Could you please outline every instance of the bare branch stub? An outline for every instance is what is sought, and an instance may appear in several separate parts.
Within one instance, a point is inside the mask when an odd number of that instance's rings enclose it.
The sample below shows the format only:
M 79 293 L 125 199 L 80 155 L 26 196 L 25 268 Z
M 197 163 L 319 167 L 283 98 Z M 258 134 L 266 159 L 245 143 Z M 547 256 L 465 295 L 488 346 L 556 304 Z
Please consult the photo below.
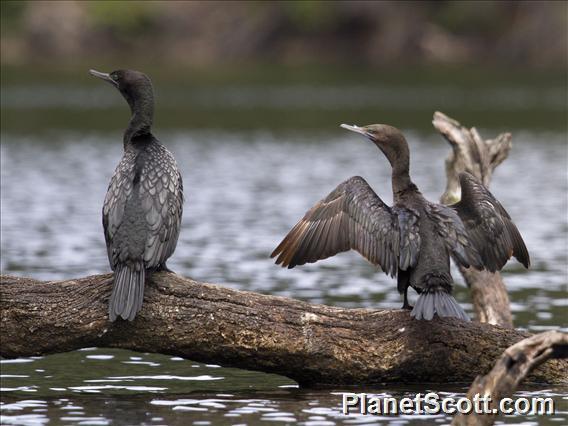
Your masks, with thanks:
M 440 112 L 435 112 L 433 122 L 434 126 L 450 144 L 452 149 L 445 163 L 447 181 L 445 193 L 441 196 L 441 203 L 448 205 L 458 202 L 461 197 L 461 191 L 459 183 L 459 173 L 466 171 L 473 175 L 488 187 L 495 168 L 507 158 L 512 145 L 510 132 L 501 134 L 494 139 L 483 140 L 475 128 L 468 129 L 455 120 Z M 512 318 L 507 290 L 500 274 L 471 269 L 459 268 L 468 286 L 471 290 L 473 304 L 477 319 L 482 322 L 513 328 Z
M 481 396 L 487 395 L 491 397 L 490 409 L 497 409 L 499 401 L 503 398 L 512 396 L 520 383 L 537 367 L 550 359 L 559 359 L 568 358 L 568 334 L 557 331 L 549 331 L 532 336 L 521 341 L 508 348 L 494 366 L 490 373 L 484 376 L 478 376 L 473 383 L 468 392 L 467 396 L 471 401 L 477 393 Z M 462 426 L 488 426 L 493 424 L 498 415 L 482 415 L 472 414 L 470 415 L 459 415 L 454 418 L 452 424 Z
M 489 186 L 494 169 L 506 159 L 512 146 L 512 137 L 510 133 L 502 133 L 494 139 L 482 139 L 476 128 L 468 129 L 455 120 L 440 112 L 435 112 L 433 122 L 434 126 L 451 145 L 452 151 L 446 160 L 446 166 L 447 184 L 445 193 L 441 196 L 441 203 L 450 204 L 457 202 L 461 197 L 458 175 L 464 171 L 469 172 L 482 182 L 485 186 Z

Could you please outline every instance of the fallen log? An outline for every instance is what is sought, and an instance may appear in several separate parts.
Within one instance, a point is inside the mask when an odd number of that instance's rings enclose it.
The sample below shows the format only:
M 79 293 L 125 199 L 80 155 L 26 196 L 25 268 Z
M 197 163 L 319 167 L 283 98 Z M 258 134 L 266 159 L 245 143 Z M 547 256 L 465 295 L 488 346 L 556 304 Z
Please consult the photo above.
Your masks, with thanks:
M 418 321 L 411 318 L 408 311 L 397 310 L 349 309 L 314 304 L 287 298 L 236 290 L 215 285 L 202 283 L 171 273 L 155 273 L 147 283 L 143 308 L 133 322 L 121 321 L 110 323 L 107 318 L 108 300 L 111 290 L 112 274 L 98 275 L 72 280 L 47 282 L 9 276 L 0 276 L 0 318 L 1 336 L 0 355 L 8 358 L 50 354 L 94 346 L 119 348 L 180 356 L 192 360 L 285 375 L 304 386 L 349 385 L 370 385 L 382 383 L 471 382 L 476 376 L 488 373 L 503 350 L 530 335 L 525 332 L 482 323 L 466 322 L 451 318 Z M 567 383 L 568 360 L 553 360 L 530 373 L 528 381 L 546 383 Z

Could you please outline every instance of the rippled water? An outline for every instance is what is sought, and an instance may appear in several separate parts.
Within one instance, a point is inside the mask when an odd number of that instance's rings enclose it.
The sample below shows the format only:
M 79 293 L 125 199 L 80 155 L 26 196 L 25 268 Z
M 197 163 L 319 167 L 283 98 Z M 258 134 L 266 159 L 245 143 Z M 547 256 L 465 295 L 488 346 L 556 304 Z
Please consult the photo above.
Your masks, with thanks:
M 363 175 L 386 202 L 391 203 L 388 163 L 371 143 L 338 129 L 334 131 L 294 133 L 200 131 L 157 134 L 174 154 L 183 173 L 186 192 L 185 212 L 177 250 L 167 265 L 183 275 L 236 288 L 349 307 L 360 306 L 394 308 L 402 304 L 391 279 L 371 267 L 356 253 L 346 253 L 313 265 L 287 270 L 274 266 L 268 255 L 282 237 L 308 208 L 351 175 Z M 411 423 L 420 421 L 418 415 L 386 419 L 340 415 L 338 391 L 303 391 L 287 378 L 203 364 L 159 355 L 93 348 L 41 358 L 2 360 L 2 423 L 7 424 L 111 424 L 210 424 L 297 423 L 315 425 L 374 422 Z M 109 271 L 99 214 L 107 185 L 122 150 L 120 133 L 56 133 L 41 137 L 3 134 L 1 149 L 1 273 L 30 276 L 41 279 L 64 279 Z M 515 131 L 513 151 L 494 176 L 492 190 L 508 210 L 524 236 L 533 262 L 529 271 L 512 261 L 503 272 L 510 293 L 515 325 L 534 331 L 567 327 L 568 205 L 566 134 Z M 450 147 L 438 136 L 407 131 L 412 157 L 412 176 L 426 197 L 437 200 L 444 187 L 443 161 Z M 521 394 L 553 395 L 561 412 L 550 424 L 568 423 L 567 389 L 524 389 Z M 369 390 L 378 394 L 413 395 L 426 389 L 388 387 Z M 467 290 L 458 284 L 457 299 L 471 313 Z M 433 390 L 457 394 L 465 393 L 467 387 L 435 386 Z M 502 418 L 506 422 L 543 423 L 535 417 Z M 439 416 L 431 420 L 446 424 L 450 418 Z M 455 281 L 462 281 L 456 270 Z

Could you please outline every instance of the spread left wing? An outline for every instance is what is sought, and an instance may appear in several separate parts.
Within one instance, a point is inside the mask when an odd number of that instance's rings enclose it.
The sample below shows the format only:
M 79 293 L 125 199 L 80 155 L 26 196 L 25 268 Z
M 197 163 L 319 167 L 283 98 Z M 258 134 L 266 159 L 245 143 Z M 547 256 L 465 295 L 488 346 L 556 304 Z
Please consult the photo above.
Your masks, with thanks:
M 394 277 L 399 269 L 404 270 L 415 265 L 419 256 L 420 240 L 418 225 L 418 218 L 414 212 L 403 208 L 389 207 L 380 199 L 363 178 L 355 176 L 342 183 L 325 198 L 314 205 L 292 229 L 270 256 L 277 257 L 276 263 L 288 268 L 325 259 L 338 253 L 352 249 L 357 251 L 373 264 L 381 266 L 384 272 Z

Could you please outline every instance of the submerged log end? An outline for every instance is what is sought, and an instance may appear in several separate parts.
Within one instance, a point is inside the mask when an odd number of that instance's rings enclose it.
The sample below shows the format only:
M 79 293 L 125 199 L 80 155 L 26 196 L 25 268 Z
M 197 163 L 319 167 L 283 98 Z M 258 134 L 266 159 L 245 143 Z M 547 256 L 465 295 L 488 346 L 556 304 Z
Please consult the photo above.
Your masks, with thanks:
M 547 365 L 551 363 L 558 363 L 561 367 L 565 364 L 559 360 L 568 358 L 568 334 L 557 331 L 549 331 L 526 338 L 506 349 L 493 368 L 487 375 L 477 377 L 469 389 L 467 396 L 472 402 L 476 395 L 491 397 L 489 409 L 497 409 L 499 401 L 503 398 L 512 396 L 519 385 L 529 374 L 547 361 Z M 493 424 L 498 414 L 473 414 L 467 415 L 460 414 L 454 417 L 452 424 L 462 426 L 483 426 Z M 568 370 L 564 370 L 563 375 L 567 376 Z

